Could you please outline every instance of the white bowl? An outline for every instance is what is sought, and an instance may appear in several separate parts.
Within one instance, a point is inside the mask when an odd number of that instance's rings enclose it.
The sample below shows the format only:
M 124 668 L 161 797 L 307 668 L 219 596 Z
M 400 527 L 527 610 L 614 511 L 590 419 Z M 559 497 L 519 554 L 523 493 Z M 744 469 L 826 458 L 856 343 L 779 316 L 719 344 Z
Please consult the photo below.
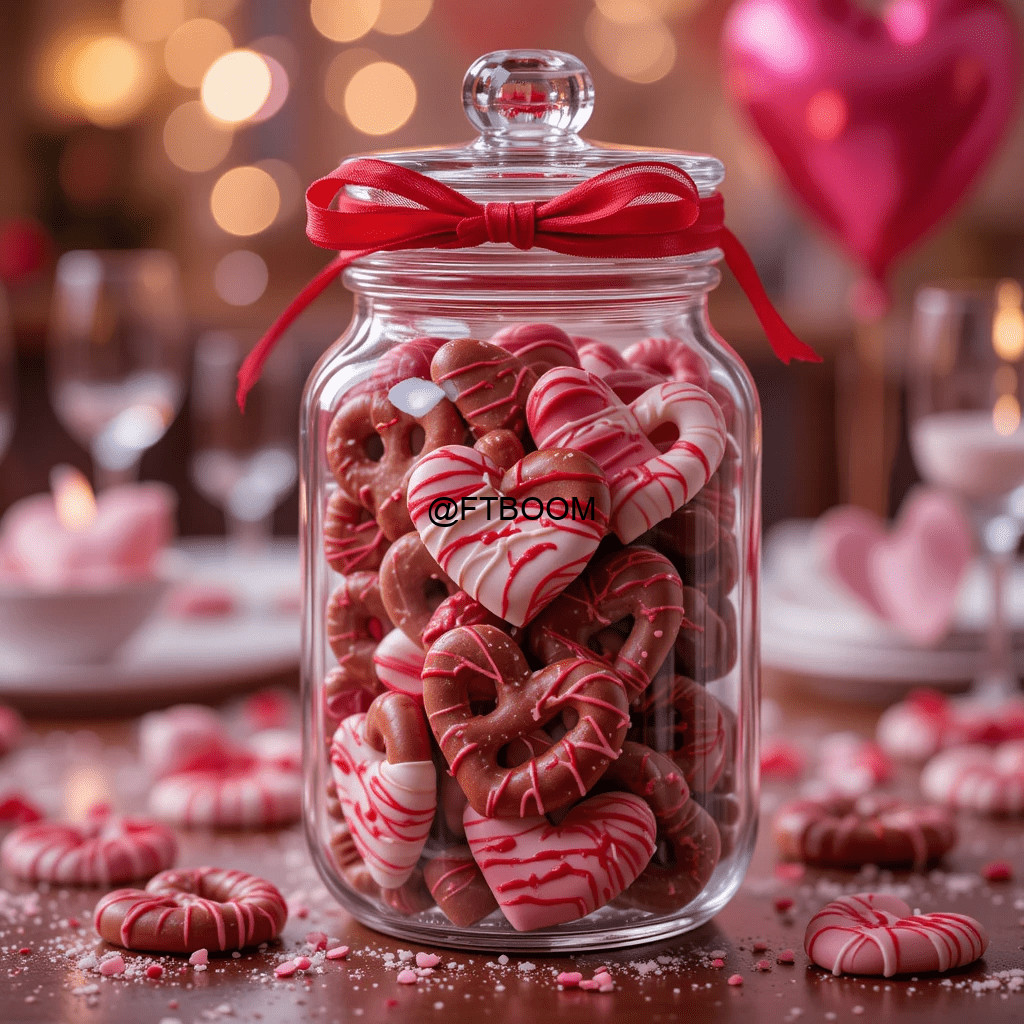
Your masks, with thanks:
M 38 664 L 94 664 L 107 661 L 139 628 L 151 615 L 168 588 L 169 581 L 160 577 L 103 586 L 56 590 L 45 590 L 6 583 L 0 586 L 0 658 Z

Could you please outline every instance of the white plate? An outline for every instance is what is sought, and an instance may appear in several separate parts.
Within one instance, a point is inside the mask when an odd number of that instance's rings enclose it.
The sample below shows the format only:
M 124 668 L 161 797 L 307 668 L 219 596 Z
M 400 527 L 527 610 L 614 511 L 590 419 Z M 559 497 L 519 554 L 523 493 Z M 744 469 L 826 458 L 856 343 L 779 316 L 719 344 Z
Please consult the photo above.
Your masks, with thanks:
M 276 541 L 266 553 L 251 557 L 228 549 L 221 540 L 185 541 L 167 554 L 165 570 L 177 584 L 216 584 L 231 589 L 238 604 L 233 614 L 214 617 L 182 617 L 159 610 L 110 662 L 97 665 L 13 665 L 0 658 L 0 696 L 22 704 L 45 705 L 48 711 L 60 711 L 63 700 L 80 709 L 85 701 L 104 703 L 119 700 L 150 702 L 207 698 L 256 680 L 295 670 L 299 661 L 300 639 L 298 546 L 293 541 Z
M 896 628 L 878 619 L 824 571 L 813 541 L 813 520 L 781 523 L 767 534 L 764 546 L 762 597 L 762 658 L 766 665 L 812 677 L 819 689 L 833 695 L 873 700 L 893 698 L 901 689 L 922 685 L 958 688 L 983 671 L 985 664 L 985 630 L 990 610 L 990 591 L 984 566 L 973 565 L 959 593 L 955 621 L 949 635 L 935 648 L 916 647 Z M 1017 564 L 1009 585 L 1008 617 L 1012 627 L 1018 669 L 1024 673 L 1024 566 Z

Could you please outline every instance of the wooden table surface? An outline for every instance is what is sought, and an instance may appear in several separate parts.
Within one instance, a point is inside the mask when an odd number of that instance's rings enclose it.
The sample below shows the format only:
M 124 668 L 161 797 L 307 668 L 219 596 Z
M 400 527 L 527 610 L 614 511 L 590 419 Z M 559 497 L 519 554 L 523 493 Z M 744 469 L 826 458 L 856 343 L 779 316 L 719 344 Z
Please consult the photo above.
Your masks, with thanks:
M 0 973 L 0 1020 L 5 1024 L 115 1024 L 190 1024 L 205 1021 L 478 1021 L 660 1021 L 731 1022 L 903 1020 L 933 1024 L 982 1020 L 990 1024 L 1024 1020 L 1024 841 L 1021 825 L 963 818 L 960 844 L 939 870 L 926 875 L 808 871 L 799 880 L 778 875 L 765 820 L 787 791 L 778 786 L 765 786 L 761 835 L 752 868 L 738 895 L 710 924 L 672 942 L 598 954 L 551 958 L 437 950 L 442 962 L 433 975 L 412 986 L 396 984 L 398 965 L 422 947 L 380 936 L 358 925 L 330 899 L 315 876 L 300 828 L 274 833 L 226 834 L 182 833 L 179 865 L 217 864 L 255 872 L 275 882 L 288 898 L 291 914 L 282 938 L 264 952 L 212 958 L 206 971 L 196 971 L 182 958 L 125 953 L 128 975 L 107 979 L 80 962 L 110 949 L 93 933 L 90 915 L 101 890 L 24 887 L 0 877 Z M 983 961 L 947 976 L 889 979 L 836 978 L 809 964 L 802 948 L 803 929 L 810 915 L 839 893 L 891 887 L 914 908 L 968 912 L 983 922 L 992 941 Z M 83 762 L 71 772 L 76 786 L 92 796 L 114 786 L 132 787 L 130 720 L 118 722 L 65 724 L 34 722 L 38 747 L 73 752 Z M 805 739 L 838 728 L 872 729 L 872 711 L 801 698 L 779 687 L 789 735 Z M 273 967 L 305 950 L 309 931 L 323 931 L 352 949 L 346 961 L 329 961 L 298 978 L 276 979 Z M 614 979 L 614 991 L 603 993 L 560 989 L 555 978 L 562 970 L 578 970 L 588 977 L 605 965 Z M 999 858 L 1015 865 L 1017 881 L 989 884 L 979 875 L 982 865 Z M 160 980 L 146 980 L 143 969 L 156 961 L 166 968 Z M 775 955 L 787 948 L 796 952 L 795 965 L 778 965 Z M 710 966 L 713 951 L 725 951 L 725 968 Z M 776 902 L 794 900 L 791 910 L 779 912 Z M 761 972 L 754 965 L 765 958 L 772 966 Z M 742 975 L 743 985 L 727 984 L 733 974 Z

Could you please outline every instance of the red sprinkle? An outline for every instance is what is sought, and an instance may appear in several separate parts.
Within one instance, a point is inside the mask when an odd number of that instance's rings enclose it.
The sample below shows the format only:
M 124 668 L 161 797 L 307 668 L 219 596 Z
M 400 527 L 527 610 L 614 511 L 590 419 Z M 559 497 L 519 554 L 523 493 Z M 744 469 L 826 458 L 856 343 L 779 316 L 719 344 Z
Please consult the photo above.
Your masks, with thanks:
M 754 968 L 759 971 L 769 971 L 771 968 L 771 964 L 769 960 L 765 959 L 761 959 L 754 964 Z
M 19 955 L 31 955 L 32 951 L 31 947 L 23 947 L 19 949 Z
M 599 988 L 599 983 L 592 979 L 584 979 L 579 982 L 578 987 L 583 990 L 595 990 Z
M 783 913 L 792 908 L 794 904 L 794 899 L 787 897 L 779 897 L 774 902 L 774 907 L 777 912 Z
M 418 976 L 414 970 L 408 969 L 404 969 L 399 972 L 396 979 L 399 984 L 406 984 L 404 985 L 416 984 L 418 980 Z
M 583 979 L 581 972 L 561 972 L 557 978 L 557 982 L 565 987 L 578 987 Z
M 399 1005 L 397 1000 L 393 998 L 389 998 L 385 1000 L 385 1007 L 390 1009 L 395 1007 Z
M 754 942 L 752 946 L 752 950 L 754 953 L 765 952 L 768 948 L 768 944 L 763 941 L 759 940 Z
M 328 960 L 341 960 L 346 959 L 350 951 L 350 947 L 346 945 L 340 945 L 327 951 L 325 955 Z
M 160 978 L 163 975 L 164 969 L 161 965 L 153 964 L 146 968 L 145 974 L 147 978 L 155 980 Z
M 74 917 L 68 918 L 68 926 L 72 928 L 77 928 L 81 927 L 81 923 L 78 918 Z
M 988 882 L 1006 882 L 1013 880 L 1013 870 L 1011 865 L 1005 861 L 995 861 L 986 864 L 982 869 L 981 874 Z
M 289 977 L 295 974 L 298 969 L 297 964 L 293 961 L 289 960 L 278 965 L 275 969 L 275 975 L 278 977 Z
M 441 959 L 437 954 L 430 953 L 418 952 L 415 957 L 415 961 L 418 967 L 423 968 L 434 968 L 440 963 Z
M 739 974 L 734 974 L 728 978 L 727 983 L 731 986 L 742 986 L 744 982 L 743 977 Z
M 716 958 L 711 961 L 711 967 L 718 969 L 724 968 L 725 964 L 725 960 L 720 958 Z
M 312 948 L 314 952 L 322 950 L 326 950 L 328 940 L 328 936 L 323 931 L 311 931 L 306 936 L 306 941 Z
M 305 956 L 300 956 L 295 959 L 295 966 L 300 970 L 307 970 L 311 965 L 311 960 Z

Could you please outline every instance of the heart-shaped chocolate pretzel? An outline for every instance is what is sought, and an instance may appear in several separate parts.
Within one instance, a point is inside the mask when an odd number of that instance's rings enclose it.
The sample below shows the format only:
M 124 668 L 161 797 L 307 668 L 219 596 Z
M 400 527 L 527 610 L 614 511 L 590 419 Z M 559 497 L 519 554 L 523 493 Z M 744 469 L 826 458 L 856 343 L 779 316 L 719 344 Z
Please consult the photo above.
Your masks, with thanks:
M 726 427 L 720 408 L 708 393 L 692 383 L 669 381 L 647 390 L 627 406 L 618 397 L 606 381 L 577 367 L 556 367 L 544 374 L 531 392 L 527 404 L 527 418 L 532 437 L 539 448 L 572 448 L 590 455 L 606 473 L 611 494 L 611 529 L 627 544 L 687 503 L 707 482 L 718 467 L 726 447 Z M 674 430 L 676 438 L 663 453 L 651 440 L 660 428 Z
M 681 579 L 669 560 L 655 550 L 636 545 L 598 557 L 584 573 L 537 616 L 528 628 L 527 645 L 530 653 L 546 664 L 562 658 L 597 655 L 623 678 L 632 696 L 644 690 L 672 649 L 684 615 Z
M 328 601 L 326 622 L 327 640 L 349 682 L 372 690 L 377 684 L 373 663 L 373 656 L 377 645 L 392 626 L 381 597 L 378 574 L 373 572 L 359 572 L 343 577 Z
M 528 394 L 538 379 L 535 371 L 503 348 L 470 338 L 464 338 L 448 342 L 437 351 L 431 363 L 431 376 L 453 402 L 477 439 L 492 430 L 508 429 L 521 438 L 526 428 L 525 407 Z
M 333 419 L 328 433 L 326 455 L 328 466 L 347 495 L 372 513 L 389 540 L 393 540 L 412 529 L 405 498 L 409 475 L 416 461 L 424 454 L 445 445 L 459 443 L 465 436 L 465 426 L 455 407 L 444 398 L 423 415 L 415 417 L 398 409 L 388 400 L 387 393 L 378 391 L 347 396 Z
M 618 754 L 629 723 L 626 691 L 620 678 L 597 661 L 575 658 L 557 662 L 534 674 L 516 643 L 495 626 L 480 625 L 455 629 L 438 639 L 427 654 L 422 676 L 424 705 L 432 731 L 466 797 L 480 815 L 507 818 L 543 815 L 561 809 L 586 794 Z M 507 748 L 552 722 L 566 728 L 564 735 L 536 755 L 512 767 L 522 754 L 510 758 Z
M 412 520 L 428 551 L 450 578 L 497 616 L 518 626 L 530 620 L 583 570 L 605 534 L 609 504 L 604 475 L 592 459 L 578 451 L 556 449 L 528 454 L 503 475 L 487 455 L 472 448 L 452 445 L 432 451 L 421 459 L 409 479 L 408 506 Z M 501 500 L 516 501 L 520 514 L 502 519 Z M 456 512 L 447 522 L 436 522 L 438 507 Z
M 380 568 L 380 587 L 381 597 L 390 619 L 408 638 L 420 645 L 424 630 L 433 613 L 442 602 L 459 589 L 440 568 L 414 530 L 395 541 L 385 555 Z
M 367 713 L 350 716 L 341 723 L 330 744 L 332 773 L 345 821 L 373 879 L 383 888 L 396 889 L 410 878 L 427 838 L 437 805 L 436 777 L 428 734 L 421 709 L 412 697 L 399 693 L 385 693 L 375 699 Z

